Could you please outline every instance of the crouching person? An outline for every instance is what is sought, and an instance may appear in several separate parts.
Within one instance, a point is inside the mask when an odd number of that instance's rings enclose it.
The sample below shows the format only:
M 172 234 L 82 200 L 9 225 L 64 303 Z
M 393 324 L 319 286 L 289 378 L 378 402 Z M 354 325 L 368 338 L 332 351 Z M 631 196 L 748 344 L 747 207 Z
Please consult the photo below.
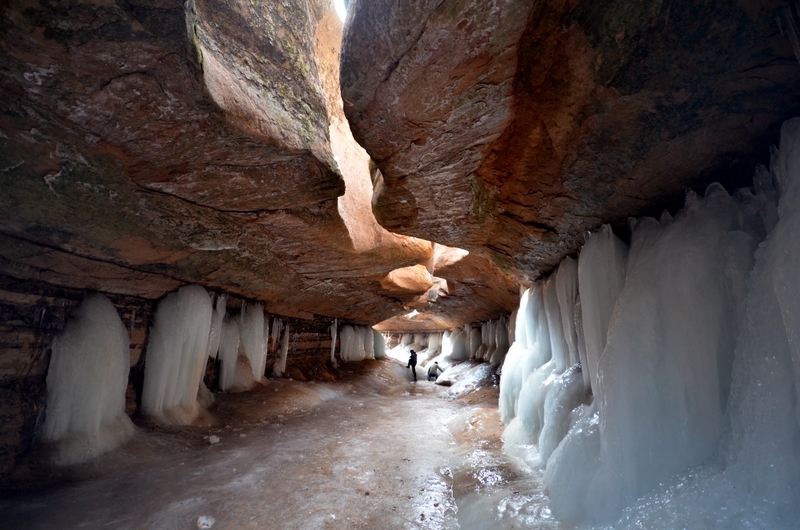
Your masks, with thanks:
M 433 382 L 437 380 L 439 374 L 443 371 L 438 364 L 438 362 L 434 362 L 433 364 L 428 367 L 427 375 L 429 381 L 433 380 Z

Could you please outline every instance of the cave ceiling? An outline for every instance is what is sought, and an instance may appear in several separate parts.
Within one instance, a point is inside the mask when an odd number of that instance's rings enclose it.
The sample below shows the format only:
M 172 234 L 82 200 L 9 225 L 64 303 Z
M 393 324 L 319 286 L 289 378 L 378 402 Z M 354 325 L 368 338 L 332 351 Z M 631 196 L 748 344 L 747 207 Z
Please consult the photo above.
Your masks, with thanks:
M 341 81 L 345 112 L 356 138 L 373 158 L 382 177 L 373 202 L 376 216 L 390 230 L 463 248 L 487 257 L 518 277 L 531 280 L 549 272 L 566 255 L 578 251 L 586 232 L 606 223 L 623 226 L 627 218 L 676 207 L 689 187 L 703 193 L 707 184 L 718 180 L 730 189 L 750 183 L 753 169 L 776 140 L 781 122 L 800 113 L 800 49 L 793 53 L 791 34 L 799 21 L 795 6 L 786 2 L 579 0 L 538 2 L 429 0 L 352 0 L 343 42 Z
M 262 301 L 271 313 L 310 318 L 317 315 L 370 325 L 395 316 L 383 329 L 444 328 L 506 315 L 516 304 L 519 286 L 534 280 L 580 246 L 585 231 L 669 204 L 687 189 L 721 179 L 730 186 L 744 183 L 783 119 L 800 114 L 800 69 L 788 34 L 775 21 L 785 2 L 673 2 L 351 1 L 345 32 L 327 0 L 246 1 L 232 0 L 20 1 L 0 6 L 0 274 L 20 279 L 156 299 L 188 282 Z M 401 316 L 419 310 L 415 321 Z

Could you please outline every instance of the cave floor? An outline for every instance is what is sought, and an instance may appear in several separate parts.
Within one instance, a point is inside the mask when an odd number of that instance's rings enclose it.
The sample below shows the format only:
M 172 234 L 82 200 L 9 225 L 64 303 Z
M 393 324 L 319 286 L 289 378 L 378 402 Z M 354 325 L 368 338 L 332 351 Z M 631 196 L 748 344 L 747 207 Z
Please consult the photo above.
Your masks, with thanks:
M 496 385 L 478 385 L 459 395 L 452 389 L 424 381 L 408 382 L 406 369 L 394 360 L 350 364 L 340 381 L 323 383 L 275 380 L 244 394 L 217 394 L 217 404 L 211 411 L 216 420 L 204 427 L 160 427 L 146 424 L 125 446 L 90 463 L 56 470 L 37 463 L 37 454 L 17 470 L 17 488 L 0 493 L 0 527 L 26 529 L 77 528 L 152 529 L 197 529 L 199 516 L 214 517 L 214 529 L 375 529 L 558 528 L 549 516 L 537 478 L 527 474 L 502 455 Z

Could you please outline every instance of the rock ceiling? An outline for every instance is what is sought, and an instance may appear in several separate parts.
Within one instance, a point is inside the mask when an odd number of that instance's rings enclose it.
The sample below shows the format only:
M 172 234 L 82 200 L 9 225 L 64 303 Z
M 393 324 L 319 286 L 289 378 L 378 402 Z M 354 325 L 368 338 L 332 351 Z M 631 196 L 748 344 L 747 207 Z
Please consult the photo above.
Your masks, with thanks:
M 343 43 L 341 25 L 326 0 L 289 0 L 280 2 L 140 0 L 115 2 L 21 0 L 4 4 L 0 18 L 0 275 L 156 299 L 188 282 L 264 301 L 271 312 L 302 317 L 321 315 L 370 325 L 418 309 L 423 319 L 390 325 L 440 328 L 493 318 L 515 307 L 519 286 L 548 271 L 564 255 L 578 250 L 585 230 L 648 211 L 716 178 L 732 185 L 745 182 L 782 120 L 800 113 L 800 72 L 787 28 L 779 29 L 776 18 L 784 2 L 565 2 L 352 0 Z M 344 109 L 338 96 L 340 42 Z

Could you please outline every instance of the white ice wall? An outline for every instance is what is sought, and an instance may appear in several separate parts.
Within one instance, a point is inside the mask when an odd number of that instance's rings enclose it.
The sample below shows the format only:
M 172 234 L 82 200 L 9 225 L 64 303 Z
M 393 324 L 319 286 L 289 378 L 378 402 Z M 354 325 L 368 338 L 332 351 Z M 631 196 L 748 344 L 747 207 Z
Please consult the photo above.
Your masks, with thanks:
M 555 275 L 558 312 L 554 308 L 546 279 L 543 300 L 553 360 L 543 364 L 529 362 L 544 320 L 534 315 L 533 290 L 524 294 L 517 314 L 516 337 L 502 370 L 500 405 L 506 445 L 539 443 L 538 465 L 546 466 L 545 481 L 554 515 L 567 522 L 581 524 L 607 524 L 615 528 L 796 528 L 800 513 L 800 353 L 800 180 L 800 119 L 783 124 L 780 149 L 773 152 L 770 171 L 758 169 L 754 188 L 729 196 L 721 186 L 711 185 L 703 198 L 688 193 L 684 209 L 673 218 L 667 214 L 658 221 L 646 218 L 634 223 L 630 250 L 605 227 L 589 237 L 578 259 L 578 293 L 573 293 L 558 281 L 571 264 L 560 266 Z M 778 209 L 774 205 L 773 180 L 781 194 Z M 559 376 L 560 364 L 574 366 Z M 562 329 L 550 321 L 557 312 Z

